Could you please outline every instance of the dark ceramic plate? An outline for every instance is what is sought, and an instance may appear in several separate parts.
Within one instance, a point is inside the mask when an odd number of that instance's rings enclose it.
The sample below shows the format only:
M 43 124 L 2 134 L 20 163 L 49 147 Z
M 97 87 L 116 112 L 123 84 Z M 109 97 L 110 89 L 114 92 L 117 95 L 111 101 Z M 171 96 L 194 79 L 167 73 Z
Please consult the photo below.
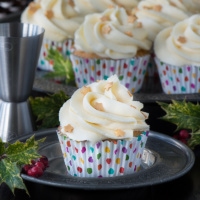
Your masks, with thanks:
M 120 189 L 133 188 L 145 186 L 149 186 L 162 183 L 176 179 L 180 177 L 189 171 L 193 165 L 195 160 L 193 152 L 184 144 L 166 135 L 152 131 L 150 131 L 149 137 L 147 142 L 142 161 L 142 166 L 140 171 L 134 174 L 116 177 L 108 178 L 84 178 L 74 177 L 68 174 L 67 174 L 59 144 L 55 128 L 34 132 L 36 139 L 40 139 L 46 137 L 45 141 L 39 149 L 39 153 L 47 156 L 50 162 L 50 166 L 40 178 L 33 178 L 22 173 L 22 178 L 28 181 L 52 186 L 65 188 L 84 189 L 84 190 L 91 189 L 99 190 L 112 189 Z M 24 141 L 32 135 L 27 135 L 17 139 L 21 141 Z

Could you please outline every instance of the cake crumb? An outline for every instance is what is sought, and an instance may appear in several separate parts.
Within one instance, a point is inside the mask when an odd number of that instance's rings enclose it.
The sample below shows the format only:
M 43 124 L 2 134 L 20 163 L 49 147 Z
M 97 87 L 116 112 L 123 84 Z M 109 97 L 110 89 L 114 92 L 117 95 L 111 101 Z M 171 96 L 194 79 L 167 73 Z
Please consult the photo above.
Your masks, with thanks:
M 64 127 L 65 132 L 67 132 L 72 133 L 74 129 L 73 126 L 72 126 L 69 124 L 65 126 Z
M 81 92 L 84 96 L 85 95 L 89 92 L 91 92 L 91 88 L 86 86 L 83 86 L 81 90 Z
M 137 131 L 136 129 L 133 133 L 134 138 L 135 137 L 138 137 L 141 133 L 141 131 Z
M 118 137 L 123 137 L 125 134 L 125 132 L 120 129 L 116 129 L 115 131 L 115 135 Z
M 178 41 L 181 43 L 186 43 L 187 40 L 186 39 L 184 36 L 179 36 Z
M 106 84 L 104 88 L 107 92 L 111 87 L 112 87 L 113 83 L 114 82 L 110 82 Z
M 97 110 L 102 111 L 104 111 L 104 108 L 102 103 L 95 102 L 96 103 L 92 106 Z

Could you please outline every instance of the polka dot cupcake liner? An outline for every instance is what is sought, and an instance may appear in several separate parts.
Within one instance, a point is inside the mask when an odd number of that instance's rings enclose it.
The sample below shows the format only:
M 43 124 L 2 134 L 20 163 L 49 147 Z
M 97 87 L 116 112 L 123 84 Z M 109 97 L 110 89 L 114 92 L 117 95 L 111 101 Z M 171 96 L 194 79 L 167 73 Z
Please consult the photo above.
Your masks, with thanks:
M 116 74 L 119 78 L 120 82 L 126 87 L 133 93 L 137 92 L 141 89 L 146 72 L 148 63 L 149 61 L 150 55 L 146 55 L 142 57 L 125 59 L 111 60 L 113 59 L 88 59 L 77 56 L 72 53 L 70 57 L 73 65 L 73 69 L 75 74 L 75 79 L 77 87 L 81 87 L 85 85 L 87 85 L 98 80 L 105 80 L 112 75 Z
M 156 54 L 152 53 L 151 52 L 149 62 L 147 68 L 147 74 L 146 72 L 147 77 L 158 77 L 158 72 L 154 59 L 155 55 Z
M 155 61 L 157 66 L 160 79 L 163 91 L 167 94 L 174 94 L 193 93 L 199 93 L 200 91 L 200 67 L 198 66 L 187 65 L 179 67 L 171 65 L 164 63 L 157 58 L 155 58 Z
M 120 176 L 137 172 L 140 168 L 143 152 L 148 136 L 148 132 L 142 132 L 142 134 L 130 140 L 103 141 L 98 142 L 95 144 L 86 141 L 80 142 L 76 142 L 57 132 L 60 143 L 63 156 L 67 171 L 70 175 L 80 177 L 107 177 Z
M 45 38 L 44 37 L 40 53 L 38 64 L 38 69 L 40 69 L 46 71 L 53 71 L 54 61 L 52 60 L 47 60 L 48 50 L 52 48 L 52 49 L 57 50 L 65 57 L 63 58 L 70 58 L 71 51 L 72 49 L 73 41 L 72 39 L 68 39 L 62 42 L 58 42 L 49 40 Z

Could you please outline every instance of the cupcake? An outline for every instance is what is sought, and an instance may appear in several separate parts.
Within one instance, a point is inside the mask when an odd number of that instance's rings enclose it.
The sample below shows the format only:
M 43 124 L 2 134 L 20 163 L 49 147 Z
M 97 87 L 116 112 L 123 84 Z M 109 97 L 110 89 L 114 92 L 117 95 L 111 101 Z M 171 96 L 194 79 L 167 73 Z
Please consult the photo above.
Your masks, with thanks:
M 45 29 L 45 33 L 38 64 L 38 68 L 44 70 L 49 71 L 53 71 L 54 62 L 51 58 L 51 60 L 47 59 L 49 50 L 52 49 L 56 50 L 62 54 L 65 58 L 69 58 L 71 52 L 71 48 L 73 44 L 74 33 L 82 22 L 84 18 L 78 14 L 74 9 L 73 1 L 59 0 L 53 1 L 55 0 L 36 0 L 38 1 L 31 2 L 26 8 L 23 12 L 21 16 L 21 22 L 26 23 L 30 23 L 38 25 Z
M 148 30 L 148 37 L 153 43 L 157 34 L 163 29 L 171 26 L 178 22 L 183 20 L 187 18 L 192 15 L 192 13 L 188 11 L 187 7 L 181 2 L 183 1 L 175 0 L 143 0 L 138 3 L 137 8 L 132 10 L 132 14 L 133 14 L 137 17 L 138 21 L 142 23 L 144 28 Z M 158 72 L 156 66 L 154 62 L 154 53 L 152 48 L 152 50 L 149 64 L 147 68 L 147 76 L 153 77 L 158 76 Z
M 148 136 L 149 127 L 145 121 L 148 117 L 148 113 L 142 111 L 143 107 L 143 103 L 133 100 L 133 96 L 127 88 L 121 84 L 117 76 L 118 75 L 113 75 L 106 80 L 101 80 L 82 87 L 76 90 L 69 100 L 64 103 L 59 112 L 59 117 L 60 125 L 57 132 L 64 160 L 68 173 L 73 176 L 84 177 L 110 177 L 131 174 L 139 171 L 141 164 L 141 158 Z
M 74 0 L 74 7 L 77 12 L 85 15 L 98 12 L 102 12 L 109 8 L 117 6 L 125 8 L 127 12 L 131 12 L 132 9 L 137 6 L 137 5 L 140 0 L 108 0 L 104 1 L 100 0 Z
M 167 94 L 171 94 L 194 93 L 199 93 L 200 91 L 200 43 L 200 15 L 196 14 L 182 21 L 175 24 L 174 26 L 166 28 L 159 32 L 155 39 L 154 44 L 155 60 L 158 69 L 159 75 L 163 90 Z
M 101 13 L 95 13 L 86 15 L 84 21 L 77 30 L 74 37 L 74 49 L 70 57 L 72 62 L 75 75 L 76 83 L 79 88 L 83 86 L 102 79 L 106 80 L 110 75 L 117 74 L 121 83 L 129 89 L 133 93 L 139 91 L 142 85 L 150 55 L 150 51 L 152 43 L 147 37 L 147 33 L 142 24 L 137 21 L 134 16 L 130 16 L 123 7 L 116 7 L 108 9 Z

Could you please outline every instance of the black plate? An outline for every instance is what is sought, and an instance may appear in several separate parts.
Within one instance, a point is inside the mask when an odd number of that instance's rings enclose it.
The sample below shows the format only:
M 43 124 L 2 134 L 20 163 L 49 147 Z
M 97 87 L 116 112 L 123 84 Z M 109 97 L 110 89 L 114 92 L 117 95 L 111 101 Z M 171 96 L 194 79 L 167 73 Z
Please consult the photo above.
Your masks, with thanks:
M 184 144 L 166 135 L 152 131 L 150 131 L 149 137 L 146 146 L 146 150 L 150 152 L 154 159 L 152 163 L 145 165 L 144 161 L 142 169 L 138 172 L 130 175 L 108 178 L 84 178 L 74 177 L 67 174 L 66 170 L 59 145 L 57 136 L 55 128 L 34 132 L 36 139 L 46 137 L 45 141 L 39 149 L 39 153 L 44 154 L 47 156 L 50 162 L 50 166 L 40 178 L 35 178 L 22 174 L 22 178 L 28 181 L 52 186 L 65 188 L 84 189 L 91 189 L 99 190 L 112 189 L 118 189 L 135 188 L 145 186 L 149 186 L 166 182 L 180 177 L 189 171 L 193 165 L 195 160 L 193 152 Z M 27 135 L 17 139 L 24 141 L 31 136 Z

